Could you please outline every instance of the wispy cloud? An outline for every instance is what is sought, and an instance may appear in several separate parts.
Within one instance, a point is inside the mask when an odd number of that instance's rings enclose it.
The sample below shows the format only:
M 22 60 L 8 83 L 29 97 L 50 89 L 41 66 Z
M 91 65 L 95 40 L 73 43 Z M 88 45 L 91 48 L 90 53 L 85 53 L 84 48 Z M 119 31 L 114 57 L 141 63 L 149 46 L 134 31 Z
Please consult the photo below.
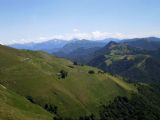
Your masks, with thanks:
M 76 28 L 72 30 L 74 31 L 70 33 L 60 34 L 55 34 L 51 36 L 41 36 L 33 38 L 28 39 L 30 38 L 25 39 L 25 38 L 14 40 L 12 40 L 7 43 L 4 44 L 22 43 L 26 43 L 33 42 L 38 43 L 36 42 L 41 42 L 53 39 L 71 40 L 74 39 L 82 39 L 97 40 L 101 40 L 107 38 L 126 38 L 127 36 L 125 34 L 121 33 L 113 33 L 100 31 L 96 30 L 98 31 L 88 32 L 82 32 L 78 29 Z
M 42 42 L 53 39 L 65 40 L 80 39 L 97 40 L 101 40 L 107 38 L 117 38 L 121 39 L 126 38 L 145 37 L 154 36 L 160 36 L 160 32 L 145 33 L 145 32 L 137 34 L 131 33 L 133 34 L 125 34 L 117 32 L 118 33 L 114 33 L 102 31 L 97 30 L 92 32 L 82 32 L 78 29 L 77 28 L 73 29 L 73 32 L 61 34 L 54 34 L 51 36 L 40 36 L 32 38 L 25 38 L 14 40 L 10 40 L 10 41 L 6 43 L 7 42 L 3 43 L 4 42 L 0 41 L 0 44 L 7 44 L 22 43 L 20 44 L 33 42 L 35 43 Z
M 74 28 L 73 33 L 59 34 L 48 37 L 40 37 L 40 40 L 56 39 L 70 40 L 75 39 L 86 39 L 95 40 L 99 40 L 107 38 L 124 38 L 127 36 L 121 33 L 117 33 L 103 32 L 99 31 L 89 32 L 80 32 L 80 30 L 76 29 L 75 30 Z

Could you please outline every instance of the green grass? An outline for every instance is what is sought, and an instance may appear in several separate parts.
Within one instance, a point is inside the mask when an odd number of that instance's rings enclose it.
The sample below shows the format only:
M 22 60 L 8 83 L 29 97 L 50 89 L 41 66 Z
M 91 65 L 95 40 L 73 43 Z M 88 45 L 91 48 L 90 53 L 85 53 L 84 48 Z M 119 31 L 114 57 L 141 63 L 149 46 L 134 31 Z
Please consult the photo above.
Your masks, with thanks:
M 42 52 L 22 51 L 9 48 L 0 45 L 0 66 L 1 64 L 0 71 L 0 83 L 9 89 L 15 92 L 24 97 L 28 96 L 32 96 L 33 100 L 39 105 L 43 107 L 45 104 L 54 105 L 58 106 L 58 114 L 64 117 L 71 117 L 75 118 L 81 115 L 85 115 L 93 113 L 97 115 L 98 113 L 99 105 L 108 101 L 113 100 L 117 96 L 128 96 L 132 92 L 136 92 L 136 87 L 131 84 L 129 84 L 118 78 L 107 74 L 98 74 L 99 69 L 87 66 L 76 66 L 71 62 L 67 60 L 61 59 Z M 58 79 L 57 72 L 58 74 L 60 70 L 64 70 L 68 72 L 68 76 L 64 79 Z M 96 74 L 89 74 L 88 71 L 90 70 L 94 70 Z M 69 66 L 73 66 L 72 68 Z
M 39 106 L 35 105 L 31 103 L 23 97 L 16 94 L 17 93 L 12 92 L 6 88 L 4 86 L 0 85 L 0 120 L 52 120 L 53 115 L 52 115 L 43 109 Z

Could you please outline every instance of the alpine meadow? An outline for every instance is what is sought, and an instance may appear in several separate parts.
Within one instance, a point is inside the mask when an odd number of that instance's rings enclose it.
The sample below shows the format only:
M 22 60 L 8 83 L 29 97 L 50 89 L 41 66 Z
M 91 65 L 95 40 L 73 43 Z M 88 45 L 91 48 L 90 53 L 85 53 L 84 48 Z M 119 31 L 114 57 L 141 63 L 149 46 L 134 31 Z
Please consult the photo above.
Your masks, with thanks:
M 160 26 L 159 22 L 160 18 L 160 1 L 156 0 L 133 0 L 82 0 L 78 1 L 72 0 L 22 0 L 0 0 L 0 91 L 0 120 L 160 120 Z

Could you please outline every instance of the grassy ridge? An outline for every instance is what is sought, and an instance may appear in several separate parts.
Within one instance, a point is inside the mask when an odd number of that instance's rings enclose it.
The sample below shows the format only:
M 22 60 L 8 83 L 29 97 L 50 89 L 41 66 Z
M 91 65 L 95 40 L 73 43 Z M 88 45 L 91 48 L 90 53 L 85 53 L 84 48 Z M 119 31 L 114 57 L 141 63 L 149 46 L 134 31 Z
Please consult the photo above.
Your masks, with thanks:
M 122 80 L 116 77 L 110 76 L 112 75 L 99 73 L 97 72 L 100 70 L 92 67 L 73 65 L 73 63 L 69 61 L 63 59 L 57 58 L 48 54 L 42 52 L 22 51 L 17 50 L 2 46 L 0 46 L 0 57 L 1 55 L 0 62 L 1 66 L 0 71 L 0 83 L 9 89 L 21 95 L 26 97 L 28 96 L 32 97 L 33 101 L 43 107 L 47 104 L 47 105 L 56 106 L 58 107 L 58 114 L 64 117 L 71 117 L 75 118 L 81 115 L 85 115 L 93 113 L 96 114 L 98 113 L 98 108 L 101 103 L 112 100 L 117 96 L 128 96 L 130 92 L 136 91 L 136 87 L 134 85 L 126 83 Z M 68 76 L 64 79 L 59 79 L 58 75 L 60 70 L 64 70 L 68 72 Z M 90 70 L 94 70 L 95 74 L 89 74 L 88 71 Z

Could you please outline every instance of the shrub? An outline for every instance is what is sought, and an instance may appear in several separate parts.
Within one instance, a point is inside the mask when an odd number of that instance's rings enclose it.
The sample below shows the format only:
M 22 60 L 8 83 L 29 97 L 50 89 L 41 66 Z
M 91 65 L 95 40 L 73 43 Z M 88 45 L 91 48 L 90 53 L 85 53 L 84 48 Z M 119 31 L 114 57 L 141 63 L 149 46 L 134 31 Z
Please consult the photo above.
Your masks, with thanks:
M 54 105 L 51 105 L 45 104 L 44 109 L 45 109 L 51 113 L 57 114 L 58 107 Z
M 91 74 L 95 74 L 95 73 L 93 70 L 89 70 L 88 73 Z
M 33 96 L 28 96 L 26 97 L 31 103 L 35 103 L 32 97 Z
M 63 79 L 67 77 L 68 74 L 69 73 L 64 70 L 61 70 L 60 73 L 60 77 Z

